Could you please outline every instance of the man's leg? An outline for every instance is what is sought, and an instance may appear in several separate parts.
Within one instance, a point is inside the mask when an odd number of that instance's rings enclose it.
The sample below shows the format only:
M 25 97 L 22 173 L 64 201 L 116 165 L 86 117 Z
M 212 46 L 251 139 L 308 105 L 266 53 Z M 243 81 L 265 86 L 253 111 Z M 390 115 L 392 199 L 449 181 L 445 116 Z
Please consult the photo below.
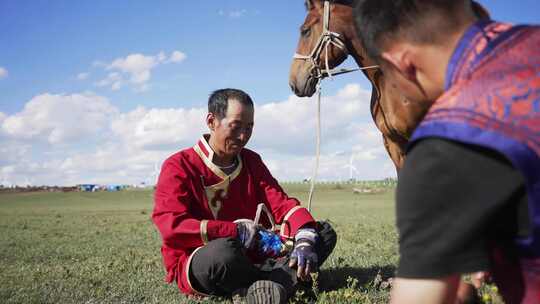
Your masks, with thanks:
M 333 228 L 328 222 L 324 221 L 318 221 L 316 230 L 317 230 L 319 236 L 319 240 L 317 241 L 316 248 L 317 253 L 319 262 L 319 268 L 323 264 L 333 251 L 337 242 L 337 234 Z
M 239 241 L 233 238 L 215 239 L 196 252 L 192 259 L 189 271 L 190 279 L 193 288 L 199 291 L 210 295 L 221 296 L 229 296 L 235 291 L 242 288 L 247 288 L 256 281 L 261 279 L 261 273 L 249 260 L 242 251 L 242 247 Z

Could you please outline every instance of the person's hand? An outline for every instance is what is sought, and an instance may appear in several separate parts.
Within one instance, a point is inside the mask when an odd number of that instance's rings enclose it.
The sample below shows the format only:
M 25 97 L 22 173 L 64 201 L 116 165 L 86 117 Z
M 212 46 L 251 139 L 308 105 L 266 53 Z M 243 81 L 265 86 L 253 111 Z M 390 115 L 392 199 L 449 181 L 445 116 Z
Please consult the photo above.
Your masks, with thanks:
M 295 237 L 295 245 L 290 258 L 289 267 L 297 267 L 297 277 L 304 281 L 311 281 L 310 272 L 316 272 L 318 267 L 318 257 L 315 250 L 315 244 L 317 240 L 317 234 L 314 229 L 308 228 L 303 228 L 298 231 Z
M 491 274 L 488 272 L 477 272 L 473 274 L 471 274 L 471 281 L 473 285 L 476 289 L 480 289 L 481 288 L 483 283 L 487 282 L 488 284 L 491 280 Z
M 237 237 L 240 242 L 241 242 L 243 247 L 247 250 L 251 249 L 251 247 L 255 244 L 257 233 L 259 229 L 259 225 L 256 225 L 254 222 L 250 221 L 242 221 L 237 223 Z

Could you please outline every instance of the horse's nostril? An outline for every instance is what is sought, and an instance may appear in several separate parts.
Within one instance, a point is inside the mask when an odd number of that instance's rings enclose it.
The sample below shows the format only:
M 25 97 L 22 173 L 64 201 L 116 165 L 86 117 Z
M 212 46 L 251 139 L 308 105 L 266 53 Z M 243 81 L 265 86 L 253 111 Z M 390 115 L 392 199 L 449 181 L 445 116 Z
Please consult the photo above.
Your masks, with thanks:
M 293 83 L 289 83 L 289 85 L 291 89 L 291 91 L 295 93 L 295 94 L 297 93 L 297 89 L 295 85 Z

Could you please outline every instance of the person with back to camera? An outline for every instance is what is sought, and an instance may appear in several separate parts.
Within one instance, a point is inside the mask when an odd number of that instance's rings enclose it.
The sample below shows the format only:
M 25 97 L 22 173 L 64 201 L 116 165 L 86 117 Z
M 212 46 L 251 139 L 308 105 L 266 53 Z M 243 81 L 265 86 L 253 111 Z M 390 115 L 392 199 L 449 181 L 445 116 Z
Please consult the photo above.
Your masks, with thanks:
M 315 272 L 331 253 L 336 243 L 336 234 L 328 222 L 316 222 L 306 208 L 301 207 L 299 201 L 288 196 L 272 176 L 259 155 L 245 147 L 251 136 L 254 124 L 254 107 L 252 99 L 245 92 L 235 89 L 223 89 L 213 92 L 209 98 L 206 122 L 211 134 L 204 134 L 193 147 L 185 149 L 169 157 L 163 164 L 155 192 L 155 203 L 152 218 L 163 238 L 162 253 L 168 282 L 176 281 L 179 288 L 184 294 L 207 296 L 233 296 L 234 303 L 285 303 L 294 292 L 299 281 L 310 281 L 310 272 Z M 267 210 L 268 221 L 282 225 L 279 234 L 265 228 L 252 220 L 262 211 Z M 284 243 L 288 240 L 295 241 L 291 252 L 287 252 Z
M 453 303 L 461 274 L 489 271 L 506 303 L 540 303 L 540 26 L 514 25 L 475 17 L 470 0 L 357 0 L 354 12 L 356 29 L 370 56 L 378 61 L 385 76 L 390 78 L 411 102 L 425 103 L 430 108 L 413 134 L 404 166 L 399 175 L 396 203 L 400 258 L 396 279 L 391 292 L 391 303 Z

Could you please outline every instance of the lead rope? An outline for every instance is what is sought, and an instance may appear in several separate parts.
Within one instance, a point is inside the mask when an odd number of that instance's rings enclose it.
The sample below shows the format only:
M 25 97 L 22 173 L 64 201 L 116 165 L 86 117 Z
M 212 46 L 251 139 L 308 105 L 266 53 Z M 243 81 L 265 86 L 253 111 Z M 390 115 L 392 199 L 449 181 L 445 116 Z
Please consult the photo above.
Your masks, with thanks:
M 310 188 L 308 200 L 308 211 L 311 212 L 312 201 L 314 192 L 315 184 L 317 178 L 320 158 L 321 133 L 321 87 L 320 85 L 321 81 L 319 80 L 317 84 L 317 92 L 318 98 L 317 97 L 316 129 L 316 144 L 315 163 L 311 180 L 310 181 Z

